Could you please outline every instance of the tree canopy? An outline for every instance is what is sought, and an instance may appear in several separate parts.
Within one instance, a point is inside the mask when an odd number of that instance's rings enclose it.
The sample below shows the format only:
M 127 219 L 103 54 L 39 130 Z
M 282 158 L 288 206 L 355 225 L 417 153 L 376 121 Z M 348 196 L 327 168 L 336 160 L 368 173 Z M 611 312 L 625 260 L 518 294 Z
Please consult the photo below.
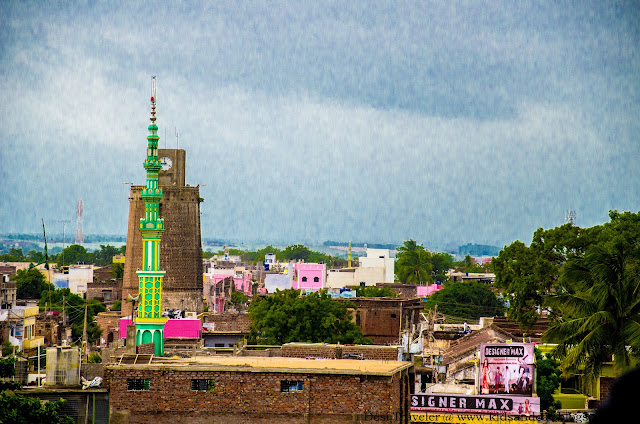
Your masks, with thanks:
M 13 278 L 16 283 L 17 291 L 16 298 L 23 299 L 40 299 L 42 292 L 49 289 L 52 285 L 46 281 L 45 276 L 35 267 L 32 266 L 27 269 L 18 270 Z
M 69 316 L 73 339 L 80 339 L 83 334 L 84 322 L 85 302 L 87 305 L 87 335 L 89 343 L 96 343 L 101 334 L 100 328 L 93 322 L 93 318 L 100 312 L 106 311 L 105 306 L 96 299 L 89 299 L 85 301 L 83 298 L 70 292 L 69 288 L 57 289 L 59 290 L 46 291 L 42 293 L 42 297 L 38 304 L 43 309 L 46 303 L 48 310 L 63 311 L 63 300 L 64 298 L 65 311 Z
M 292 342 L 310 342 L 371 344 L 370 340 L 364 337 L 360 329 L 352 320 L 352 316 L 349 309 L 355 307 L 351 302 L 334 300 L 324 291 L 308 294 L 301 297 L 300 290 L 288 289 L 268 296 L 255 298 L 249 306 L 249 315 L 251 319 L 249 343 L 259 344 L 276 345 Z
M 613 240 L 619 239 L 629 246 L 637 246 L 640 239 L 640 215 L 637 213 L 610 211 L 610 222 L 601 225 L 582 229 L 569 223 L 562 226 L 546 230 L 541 228 L 535 231 L 531 244 L 527 246 L 519 240 L 504 248 L 491 263 L 496 276 L 496 286 L 505 290 L 504 294 L 509 303 L 508 313 L 511 318 L 519 322 L 526 329 L 530 328 L 538 318 L 540 309 L 543 305 L 543 298 L 547 295 L 564 290 L 564 284 L 560 277 L 561 269 L 565 264 L 583 256 L 591 246 L 608 244 Z M 556 315 L 562 315 L 561 308 L 557 307 L 550 312 Z
M 472 321 L 476 321 L 481 317 L 485 317 L 500 316 L 504 314 L 505 308 L 504 304 L 487 285 L 474 282 L 447 282 L 441 290 L 435 292 L 428 298 L 425 304 L 425 309 L 430 310 L 437 306 L 438 311 L 446 315 Z
M 410 239 L 400 246 L 396 255 L 395 272 L 399 282 L 410 284 L 427 284 L 435 281 L 446 282 L 446 272 L 453 267 L 453 257 L 446 253 L 431 252 L 427 250 L 421 245 L 417 244 L 414 240 Z
M 620 374 L 639 363 L 640 357 L 640 258 L 637 254 L 638 246 L 626 246 L 622 237 L 610 243 L 590 247 L 584 256 L 573 259 L 564 266 L 561 275 L 562 287 L 545 298 L 545 304 L 562 311 L 562 316 L 553 322 L 544 336 L 545 340 L 559 344 L 553 354 L 562 359 L 563 368 L 565 373 L 575 372 L 580 369 L 593 376 L 598 376 L 603 363 L 613 360 Z
M 382 287 L 374 286 L 367 286 L 363 287 L 357 287 L 356 290 L 357 297 L 398 297 L 398 294 L 387 286 L 380 286 Z

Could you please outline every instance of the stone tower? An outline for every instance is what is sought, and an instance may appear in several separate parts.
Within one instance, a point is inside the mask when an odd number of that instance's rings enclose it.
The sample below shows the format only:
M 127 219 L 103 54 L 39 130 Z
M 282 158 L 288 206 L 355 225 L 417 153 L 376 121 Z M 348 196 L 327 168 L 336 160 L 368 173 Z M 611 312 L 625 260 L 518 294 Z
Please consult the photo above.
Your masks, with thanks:
M 165 230 L 160 241 L 160 262 L 165 272 L 163 281 L 162 302 L 163 309 L 180 309 L 199 313 L 203 311 L 203 271 L 200 220 L 200 205 L 199 186 L 185 186 L 186 154 L 184 149 L 158 149 L 157 153 L 161 167 L 158 173 L 158 183 L 163 195 L 159 203 L 159 215 L 164 219 Z M 126 255 L 123 284 L 123 299 L 127 299 L 128 293 L 135 297 L 138 293 L 137 271 L 143 264 L 142 249 L 143 241 L 138 228 L 138 219 L 145 215 L 145 205 L 142 195 L 145 186 L 132 186 L 130 192 Z M 122 309 L 122 316 L 132 315 L 133 303 L 123 302 Z

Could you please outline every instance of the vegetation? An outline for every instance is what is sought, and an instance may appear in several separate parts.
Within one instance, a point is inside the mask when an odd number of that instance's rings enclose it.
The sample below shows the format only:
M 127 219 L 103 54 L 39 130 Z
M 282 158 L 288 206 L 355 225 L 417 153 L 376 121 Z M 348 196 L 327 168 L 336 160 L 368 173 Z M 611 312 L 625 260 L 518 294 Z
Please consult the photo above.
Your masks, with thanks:
M 251 320 L 249 343 L 256 344 L 278 345 L 291 342 L 310 342 L 371 344 L 371 341 L 363 336 L 360 329 L 351 319 L 350 308 L 354 308 L 353 303 L 346 301 L 333 301 L 325 291 L 308 294 L 302 297 L 299 290 L 290 289 L 277 292 L 271 296 L 255 298 L 249 306 L 249 313 Z
M 10 382 L 0 382 L 0 417 L 0 423 L 5 423 L 28 424 L 32 423 L 55 424 L 73 424 L 74 420 L 66 415 L 62 415 L 61 411 L 64 400 L 49 402 L 42 404 L 40 400 L 36 398 L 28 398 L 10 391 L 20 389 L 20 383 Z M 15 357 L 0 358 L 0 378 L 5 378 L 15 376 Z
M 62 413 L 62 406 L 65 400 L 61 399 L 57 401 L 50 401 L 43 404 L 38 398 L 27 397 L 8 391 L 4 391 L 0 393 L 0 422 L 4 423 L 25 424 L 37 423 L 46 424 L 74 424 L 75 422 L 72 418 Z
M 24 270 L 18 270 L 13 279 L 16 283 L 17 291 L 16 297 L 20 299 L 39 299 L 43 291 L 49 290 L 52 286 L 51 284 L 47 282 L 45 277 L 36 267 L 31 267 Z
M 93 320 L 97 313 L 106 311 L 105 306 L 96 299 L 89 299 L 85 302 L 85 300 L 79 296 L 70 292 L 68 288 L 42 292 L 42 297 L 38 304 L 43 309 L 46 303 L 49 310 L 55 310 L 62 312 L 63 299 L 64 297 L 65 312 L 69 314 L 72 333 L 74 339 L 80 339 L 83 335 L 84 321 L 85 303 L 87 304 L 87 335 L 89 343 L 95 343 L 100 338 L 101 330 Z
M 554 400 L 553 395 L 560 386 L 560 376 L 561 372 L 559 366 L 559 362 L 551 357 L 546 357 L 536 348 L 534 351 L 536 359 L 536 380 L 537 394 L 540 398 L 541 406 L 541 411 L 547 410 L 548 419 L 556 419 L 556 411 L 561 408 L 560 402 Z
M 293 261 L 301 260 L 312 263 L 324 263 L 331 267 L 347 266 L 347 260 L 343 258 L 309 250 L 305 245 L 294 245 L 288 246 L 284 249 L 279 249 L 270 245 L 256 251 L 246 251 L 230 248 L 229 255 L 234 256 L 240 256 L 243 262 L 254 263 L 263 263 L 266 254 L 271 253 L 275 254 L 278 260 L 284 261 L 295 260 Z M 203 251 L 203 257 L 210 258 L 215 255 L 224 255 L 224 248 L 217 252 Z
M 249 299 L 250 298 L 241 291 L 233 291 L 230 297 L 231 304 L 237 309 L 235 310 L 241 310 L 245 307 L 244 306 Z
M 568 262 L 562 271 L 562 288 L 545 299 L 548 306 L 562 310 L 562 316 L 551 325 L 545 336 L 547 341 L 559 343 L 553 354 L 562 359 L 563 370 L 565 374 L 574 373 L 581 369 L 591 376 L 598 376 L 603 363 L 613 361 L 620 374 L 636 365 L 640 359 L 640 258 L 637 254 L 638 246 L 626 246 L 622 238 L 609 243 L 590 247 L 584 255 Z
M 629 253 L 638 257 L 637 247 L 640 236 L 640 215 L 627 212 L 621 213 L 613 210 L 610 214 L 610 223 L 583 229 L 569 224 L 547 230 L 541 228 L 535 231 L 531 244 L 527 247 L 523 242 L 517 241 L 504 248 L 492 262 L 493 269 L 496 275 L 496 286 L 505 290 L 504 294 L 509 303 L 508 313 L 509 317 L 519 322 L 525 330 L 536 322 L 545 296 L 567 290 L 560 276 L 562 267 L 566 264 L 583 256 L 590 247 L 597 245 L 605 245 L 618 238 L 627 246 L 636 246 L 635 251 Z M 557 316 L 563 316 L 560 306 L 550 311 Z
M 126 246 L 118 248 L 108 245 L 100 245 L 100 249 L 92 252 L 86 250 L 83 246 L 77 245 L 70 245 L 57 255 L 50 255 L 49 262 L 64 265 L 74 264 L 78 263 L 93 264 L 97 266 L 105 266 L 111 264 L 114 256 L 120 254 L 124 254 Z M 0 255 L 0 261 L 17 262 L 30 262 L 34 264 L 44 263 L 45 259 L 43 251 L 31 250 L 25 255 L 22 249 L 12 248 L 8 253 Z
M 366 286 L 364 287 L 357 287 L 356 290 L 357 297 L 398 297 L 397 293 L 386 286 L 376 287 L 378 286 Z
M 446 253 L 433 253 L 427 250 L 421 245 L 417 244 L 413 239 L 404 242 L 403 246 L 399 247 L 396 256 L 396 261 L 395 268 L 397 279 L 403 283 L 414 284 L 426 284 L 438 281 L 442 282 L 446 281 L 446 272 L 453 267 L 453 260 L 452 256 Z
M 425 303 L 425 310 L 429 310 L 434 309 L 437 304 L 438 311 L 446 315 L 459 318 L 470 321 L 476 321 L 481 317 L 485 317 L 500 316 L 504 314 L 505 310 L 504 302 L 498 298 L 490 288 L 484 284 L 472 282 L 468 283 L 456 282 L 447 282 L 443 288 L 430 296 Z

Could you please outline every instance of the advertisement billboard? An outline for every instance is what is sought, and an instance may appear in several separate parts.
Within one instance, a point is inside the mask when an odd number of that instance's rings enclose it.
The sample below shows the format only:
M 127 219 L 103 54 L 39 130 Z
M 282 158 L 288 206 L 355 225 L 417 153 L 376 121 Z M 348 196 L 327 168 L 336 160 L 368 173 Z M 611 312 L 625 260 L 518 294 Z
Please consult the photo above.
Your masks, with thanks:
M 479 390 L 480 394 L 490 394 L 511 395 L 532 396 L 534 379 L 533 372 L 535 359 L 534 352 L 534 345 L 530 343 L 487 343 L 481 345 L 479 374 L 478 378 Z
M 494 414 L 528 416 L 536 416 L 540 415 L 540 398 L 536 397 L 487 395 L 473 395 L 416 393 L 410 396 L 410 407 L 412 411 L 444 412 L 453 413 Z

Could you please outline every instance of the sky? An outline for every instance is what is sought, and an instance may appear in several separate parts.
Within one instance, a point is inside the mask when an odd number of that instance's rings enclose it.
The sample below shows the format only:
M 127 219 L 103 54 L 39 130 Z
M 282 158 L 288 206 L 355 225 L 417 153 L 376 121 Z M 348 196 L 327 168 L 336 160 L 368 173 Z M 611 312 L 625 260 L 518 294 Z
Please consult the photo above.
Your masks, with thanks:
M 151 76 L 157 76 L 157 113 L 161 148 L 184 148 L 187 155 L 186 183 L 200 186 L 202 237 L 243 241 L 311 244 L 328 240 L 392 244 L 413 239 L 431 248 L 468 243 L 504 246 L 517 239 L 529 243 L 535 230 L 563 225 L 568 209 L 576 212 L 578 226 L 587 227 L 607 222 L 609 210 L 640 211 L 640 2 L 606 1 L 529 2 L 511 1 L 319 1 L 186 2 L 128 1 L 28 2 L 0 1 L 0 233 L 40 233 L 43 218 L 50 232 L 61 233 L 63 219 L 68 233 L 75 233 L 77 200 L 84 200 L 83 234 L 126 234 L 129 184 L 144 185 Z

